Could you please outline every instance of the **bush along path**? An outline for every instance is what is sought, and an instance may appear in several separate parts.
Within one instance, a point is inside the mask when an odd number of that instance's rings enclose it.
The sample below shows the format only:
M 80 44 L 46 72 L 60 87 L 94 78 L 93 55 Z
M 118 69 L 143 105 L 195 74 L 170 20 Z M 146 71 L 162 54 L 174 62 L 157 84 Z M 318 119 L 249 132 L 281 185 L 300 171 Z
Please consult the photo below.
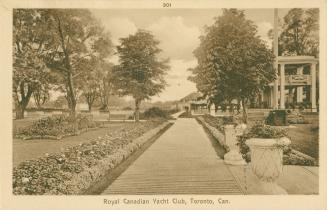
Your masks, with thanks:
M 16 195 L 39 195 L 46 194 L 50 195 L 71 194 L 80 194 L 88 188 L 95 182 L 102 178 L 107 171 L 114 168 L 131 154 L 159 132 L 167 127 L 170 123 L 158 119 L 157 121 L 148 121 L 145 123 L 138 123 L 131 129 L 109 135 L 101 136 L 87 143 L 80 144 L 73 147 L 66 148 L 66 150 L 58 154 L 45 154 L 45 156 L 34 160 L 24 161 L 13 169 L 13 193 Z

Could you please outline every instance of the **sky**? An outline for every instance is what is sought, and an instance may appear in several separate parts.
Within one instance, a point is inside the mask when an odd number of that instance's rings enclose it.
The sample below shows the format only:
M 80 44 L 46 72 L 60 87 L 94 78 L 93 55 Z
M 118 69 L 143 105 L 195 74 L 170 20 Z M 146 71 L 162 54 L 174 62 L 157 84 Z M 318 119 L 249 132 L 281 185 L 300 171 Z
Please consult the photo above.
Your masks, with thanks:
M 152 97 L 151 102 L 178 100 L 197 89 L 194 83 L 187 80 L 191 73 L 186 69 L 197 66 L 197 61 L 192 52 L 200 45 L 199 36 L 203 34 L 205 25 L 209 26 L 214 23 L 214 18 L 223 14 L 221 9 L 127 9 L 95 9 L 91 11 L 97 19 L 101 21 L 106 30 L 110 32 L 112 40 L 115 46 L 119 44 L 119 39 L 135 33 L 139 29 L 143 29 L 151 31 L 154 35 L 156 39 L 160 41 L 159 47 L 163 50 L 160 57 L 170 59 L 170 69 L 166 77 L 168 85 L 159 95 Z M 273 9 L 245 9 L 246 18 L 251 20 L 257 25 L 258 33 L 263 40 L 266 41 L 268 46 L 272 47 L 267 35 L 269 30 L 273 28 Z M 287 13 L 288 9 L 279 9 L 279 18 L 281 18 Z M 119 62 L 117 55 L 110 57 L 111 62 L 118 64 Z

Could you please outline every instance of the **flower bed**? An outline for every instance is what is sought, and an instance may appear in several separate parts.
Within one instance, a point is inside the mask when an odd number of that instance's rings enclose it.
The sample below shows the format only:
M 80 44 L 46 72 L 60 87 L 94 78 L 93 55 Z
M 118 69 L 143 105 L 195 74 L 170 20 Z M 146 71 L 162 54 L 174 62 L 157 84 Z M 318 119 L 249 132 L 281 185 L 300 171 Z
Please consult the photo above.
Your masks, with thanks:
M 207 122 L 203 116 L 201 116 L 196 118 L 210 133 L 219 143 L 226 151 L 229 151 L 229 148 L 226 143 L 225 138 L 224 132 L 218 129 Z
M 77 135 L 88 130 L 103 127 L 103 123 L 93 121 L 91 115 L 77 115 L 75 124 L 68 116 L 64 115 L 56 115 L 40 119 L 36 121 L 31 125 L 23 128 L 18 129 L 15 134 L 16 138 L 20 138 L 25 140 L 32 139 L 61 139 L 66 136 Z
M 236 119 L 231 116 L 218 117 L 214 117 L 210 115 L 206 115 L 202 116 L 203 120 L 211 126 L 216 128 L 217 129 L 221 132 L 224 132 L 224 125 L 229 124 L 237 124 Z
M 147 121 L 149 122 L 135 124 L 133 128 L 108 135 L 102 136 L 95 139 L 89 143 L 85 143 L 72 147 L 67 148 L 59 154 L 45 154 L 45 156 L 37 159 L 23 162 L 13 169 L 13 194 L 20 195 L 65 194 L 80 194 L 104 175 L 106 171 L 115 167 L 129 155 L 144 143 L 166 127 L 170 123 L 161 121 Z

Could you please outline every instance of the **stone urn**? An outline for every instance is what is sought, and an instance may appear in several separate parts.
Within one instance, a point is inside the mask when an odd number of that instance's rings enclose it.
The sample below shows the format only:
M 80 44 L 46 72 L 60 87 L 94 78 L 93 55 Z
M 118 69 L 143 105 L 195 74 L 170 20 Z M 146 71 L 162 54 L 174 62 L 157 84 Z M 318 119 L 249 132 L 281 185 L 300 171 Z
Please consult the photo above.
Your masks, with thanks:
M 250 147 L 251 159 L 251 167 L 254 174 L 259 178 L 262 188 L 266 194 L 288 194 L 283 188 L 279 186 L 276 182 L 278 178 L 282 172 L 283 162 L 283 147 L 288 145 L 292 142 L 288 138 L 282 137 L 283 138 L 270 139 L 256 138 L 252 138 L 246 141 L 246 144 Z
M 246 129 L 246 125 L 244 124 L 242 124 L 235 126 L 232 124 L 228 124 L 224 126 L 225 140 L 226 144 L 229 148 L 229 152 L 224 155 L 224 161 L 226 164 L 235 165 L 246 165 L 246 163 L 244 159 L 242 157 L 241 153 L 239 152 L 239 148 L 237 144 L 237 136 L 241 135 L 243 134 L 245 129 Z

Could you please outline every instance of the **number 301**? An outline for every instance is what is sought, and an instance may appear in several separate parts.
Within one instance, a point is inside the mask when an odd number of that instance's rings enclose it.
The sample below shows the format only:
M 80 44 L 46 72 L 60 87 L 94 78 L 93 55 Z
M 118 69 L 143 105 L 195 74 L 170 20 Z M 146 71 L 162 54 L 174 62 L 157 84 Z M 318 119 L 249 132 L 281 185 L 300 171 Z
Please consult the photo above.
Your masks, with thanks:
M 171 3 L 163 3 L 163 7 L 171 7 Z

